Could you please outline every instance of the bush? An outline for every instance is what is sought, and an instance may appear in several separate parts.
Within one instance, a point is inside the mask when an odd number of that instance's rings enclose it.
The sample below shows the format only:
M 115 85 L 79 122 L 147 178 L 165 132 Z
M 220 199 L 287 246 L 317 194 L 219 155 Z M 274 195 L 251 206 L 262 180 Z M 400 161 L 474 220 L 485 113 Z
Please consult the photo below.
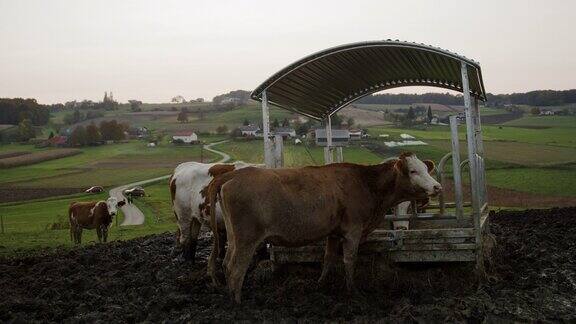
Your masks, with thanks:
M 241 137 L 243 136 L 242 134 L 242 130 L 241 132 L 240 128 L 235 128 L 235 130 L 234 128 L 230 134 L 230 137 L 235 138 Z

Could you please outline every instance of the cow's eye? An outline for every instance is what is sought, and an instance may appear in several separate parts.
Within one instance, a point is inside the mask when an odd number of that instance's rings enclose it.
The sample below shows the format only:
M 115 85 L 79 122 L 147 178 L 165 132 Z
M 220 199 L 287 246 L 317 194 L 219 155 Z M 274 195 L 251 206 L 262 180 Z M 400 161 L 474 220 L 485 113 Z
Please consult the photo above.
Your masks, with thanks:
M 411 174 L 417 174 L 417 171 L 415 170 L 410 171 Z

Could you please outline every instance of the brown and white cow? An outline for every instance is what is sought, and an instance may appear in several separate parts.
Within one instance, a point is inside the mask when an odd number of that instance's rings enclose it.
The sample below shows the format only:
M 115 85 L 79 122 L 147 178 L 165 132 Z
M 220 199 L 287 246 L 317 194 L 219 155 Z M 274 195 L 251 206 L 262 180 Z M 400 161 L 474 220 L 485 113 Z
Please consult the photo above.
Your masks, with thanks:
M 371 166 L 343 163 L 293 169 L 267 169 L 247 168 L 221 175 L 212 182 L 209 189 L 209 200 L 212 207 L 218 196 L 223 212 L 223 216 L 228 237 L 228 248 L 224 261 L 229 291 L 238 303 L 241 299 L 241 290 L 245 274 L 258 245 L 264 241 L 280 246 L 302 246 L 328 237 L 321 278 L 321 282 L 336 261 L 338 244 L 342 241 L 347 286 L 350 291 L 354 289 L 353 278 L 355 261 L 359 244 L 378 225 L 386 210 L 405 200 L 424 199 L 441 191 L 441 185 L 429 174 L 435 168 L 432 161 L 422 161 L 410 153 L 404 153 L 397 160 Z M 215 256 L 218 251 L 219 234 L 215 233 L 215 244 L 209 263 L 209 269 L 215 269 Z M 216 216 L 211 208 L 211 219 Z
M 85 229 L 96 229 L 97 235 L 99 242 L 107 242 L 108 229 L 112 221 L 113 216 L 117 215 L 117 208 L 126 204 L 124 200 L 118 202 L 117 198 L 111 197 L 105 201 L 79 202 L 72 202 L 69 207 L 69 217 L 71 240 L 77 244 L 81 244 L 82 230 Z
M 260 165 L 253 165 L 239 161 L 231 164 L 217 163 L 205 164 L 207 163 L 190 162 L 182 163 L 175 168 L 174 172 L 169 181 L 169 187 L 173 206 L 173 210 L 177 220 L 178 228 L 176 235 L 177 245 L 181 246 L 183 250 L 183 255 L 185 259 L 194 261 L 197 240 L 202 224 L 209 224 L 209 212 L 206 194 L 207 194 L 207 187 L 215 176 L 250 166 L 262 166 Z M 217 205 L 216 214 L 216 218 L 221 231 L 221 235 L 225 236 L 225 228 L 221 216 L 221 209 Z M 225 240 L 222 240 L 222 244 L 225 244 Z

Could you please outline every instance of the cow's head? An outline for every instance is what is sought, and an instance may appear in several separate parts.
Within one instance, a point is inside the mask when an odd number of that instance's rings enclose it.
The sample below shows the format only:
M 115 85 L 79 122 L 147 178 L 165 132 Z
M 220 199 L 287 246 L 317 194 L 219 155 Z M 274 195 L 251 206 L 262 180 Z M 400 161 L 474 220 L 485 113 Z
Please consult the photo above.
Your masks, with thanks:
M 117 198 L 113 197 L 111 197 L 106 200 L 107 209 L 109 214 L 113 216 L 117 214 L 117 207 L 121 207 L 125 205 L 126 204 L 125 200 L 118 201 Z
M 397 175 L 397 185 L 404 195 L 408 195 L 410 199 L 424 199 L 430 196 L 434 196 L 442 191 L 442 186 L 430 175 L 434 170 L 435 166 L 433 161 L 428 160 L 422 161 L 417 158 L 413 153 L 402 153 L 394 165 Z

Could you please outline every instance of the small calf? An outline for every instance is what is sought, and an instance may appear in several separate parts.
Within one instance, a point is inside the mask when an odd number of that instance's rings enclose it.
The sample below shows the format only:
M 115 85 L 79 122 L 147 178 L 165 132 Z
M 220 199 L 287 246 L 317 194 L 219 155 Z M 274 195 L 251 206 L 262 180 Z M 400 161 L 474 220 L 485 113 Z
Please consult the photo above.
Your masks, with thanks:
M 125 200 L 119 201 L 114 197 L 110 197 L 106 201 L 90 202 L 72 202 L 69 207 L 69 216 L 71 240 L 77 244 L 81 244 L 82 229 L 96 229 L 99 242 L 107 242 L 108 229 L 112 221 L 113 216 L 117 215 L 117 208 L 126 204 Z

